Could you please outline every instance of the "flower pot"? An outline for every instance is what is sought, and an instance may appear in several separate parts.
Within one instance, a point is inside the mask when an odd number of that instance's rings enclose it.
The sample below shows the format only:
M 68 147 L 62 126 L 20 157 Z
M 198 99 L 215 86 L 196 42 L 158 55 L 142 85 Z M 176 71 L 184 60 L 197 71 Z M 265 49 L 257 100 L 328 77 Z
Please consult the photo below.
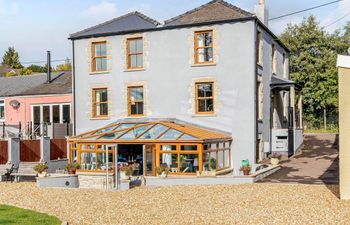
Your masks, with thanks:
M 120 174 L 120 179 L 123 180 L 129 180 L 129 175 L 128 177 L 124 171 L 121 171 Z
M 73 169 L 75 168 L 68 168 L 67 171 L 68 169 L 68 174 L 75 174 L 77 172 Z
M 38 173 L 38 177 L 42 178 L 47 176 L 47 171 L 43 171 L 42 173 Z
M 248 175 L 250 174 L 250 170 L 243 170 L 243 175 L 247 176 Z
M 270 161 L 270 163 L 274 166 L 278 165 L 280 160 L 277 158 L 271 158 Z
M 167 173 L 163 172 L 162 172 L 160 176 L 160 177 L 164 179 L 165 178 L 167 177 Z

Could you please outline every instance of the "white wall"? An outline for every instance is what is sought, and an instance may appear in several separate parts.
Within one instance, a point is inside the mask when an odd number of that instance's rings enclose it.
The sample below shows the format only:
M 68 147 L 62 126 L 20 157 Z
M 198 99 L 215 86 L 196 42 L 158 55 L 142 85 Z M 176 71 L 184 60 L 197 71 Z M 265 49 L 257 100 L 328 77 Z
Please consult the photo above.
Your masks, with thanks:
M 146 86 L 146 118 L 175 118 L 207 127 L 232 133 L 233 140 L 232 149 L 232 155 L 235 169 L 239 169 L 241 159 L 247 159 L 251 162 L 255 161 L 256 122 L 255 101 L 255 84 L 256 80 L 255 61 L 255 25 L 254 21 L 243 22 L 206 27 L 186 28 L 149 32 L 144 34 L 145 46 L 146 67 L 145 71 L 125 72 L 123 68 L 125 58 L 123 40 L 128 36 L 120 36 L 106 37 L 111 49 L 111 71 L 106 74 L 89 75 L 89 40 L 75 40 L 76 112 L 77 133 L 97 128 L 112 122 L 126 117 L 126 84 L 132 82 L 143 82 Z M 197 116 L 193 114 L 192 91 L 193 78 L 214 78 L 217 89 L 217 95 L 216 112 L 214 116 Z M 216 65 L 199 67 L 192 66 L 193 50 L 193 31 L 209 28 L 213 28 L 215 41 L 214 46 Z M 91 107 L 91 87 L 106 86 L 110 89 L 111 113 L 110 119 L 106 120 L 90 119 Z

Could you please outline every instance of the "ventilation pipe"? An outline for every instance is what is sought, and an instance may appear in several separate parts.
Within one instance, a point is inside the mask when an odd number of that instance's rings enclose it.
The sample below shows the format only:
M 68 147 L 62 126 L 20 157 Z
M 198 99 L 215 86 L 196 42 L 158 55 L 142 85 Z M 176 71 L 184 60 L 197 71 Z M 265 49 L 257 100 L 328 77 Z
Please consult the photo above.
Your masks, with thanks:
M 264 25 L 268 27 L 268 20 L 269 14 L 268 16 L 268 11 L 265 5 L 265 0 L 259 0 L 258 3 L 259 4 L 255 6 L 255 13 L 257 17 Z

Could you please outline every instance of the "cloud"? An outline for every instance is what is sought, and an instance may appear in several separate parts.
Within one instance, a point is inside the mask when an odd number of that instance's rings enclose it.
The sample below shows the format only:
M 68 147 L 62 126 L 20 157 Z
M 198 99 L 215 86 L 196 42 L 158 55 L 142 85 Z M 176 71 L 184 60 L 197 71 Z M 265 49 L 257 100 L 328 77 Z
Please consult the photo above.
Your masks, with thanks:
M 18 2 L 6 0 L 0 0 L 0 16 L 13 16 L 18 14 L 20 10 L 20 6 Z
M 118 10 L 116 4 L 111 2 L 106 1 L 102 1 L 102 2 L 96 5 L 93 5 L 86 9 L 82 14 L 87 17 L 97 17 L 101 19 L 109 19 L 116 16 Z

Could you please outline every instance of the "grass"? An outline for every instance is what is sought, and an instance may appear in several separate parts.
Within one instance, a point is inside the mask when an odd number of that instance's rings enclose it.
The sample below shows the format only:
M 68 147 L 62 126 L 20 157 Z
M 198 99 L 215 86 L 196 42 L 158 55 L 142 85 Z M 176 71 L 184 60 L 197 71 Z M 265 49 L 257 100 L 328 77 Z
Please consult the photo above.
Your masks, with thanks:
M 335 129 L 308 129 L 304 130 L 304 133 L 309 134 L 338 134 L 339 132 L 338 128 L 333 128 Z
M 5 205 L 0 205 L 0 224 L 15 225 L 39 225 L 37 224 L 44 225 L 60 225 L 61 221 L 57 218 L 43 213 L 39 213 L 31 210 L 21 209 L 16 207 Z

